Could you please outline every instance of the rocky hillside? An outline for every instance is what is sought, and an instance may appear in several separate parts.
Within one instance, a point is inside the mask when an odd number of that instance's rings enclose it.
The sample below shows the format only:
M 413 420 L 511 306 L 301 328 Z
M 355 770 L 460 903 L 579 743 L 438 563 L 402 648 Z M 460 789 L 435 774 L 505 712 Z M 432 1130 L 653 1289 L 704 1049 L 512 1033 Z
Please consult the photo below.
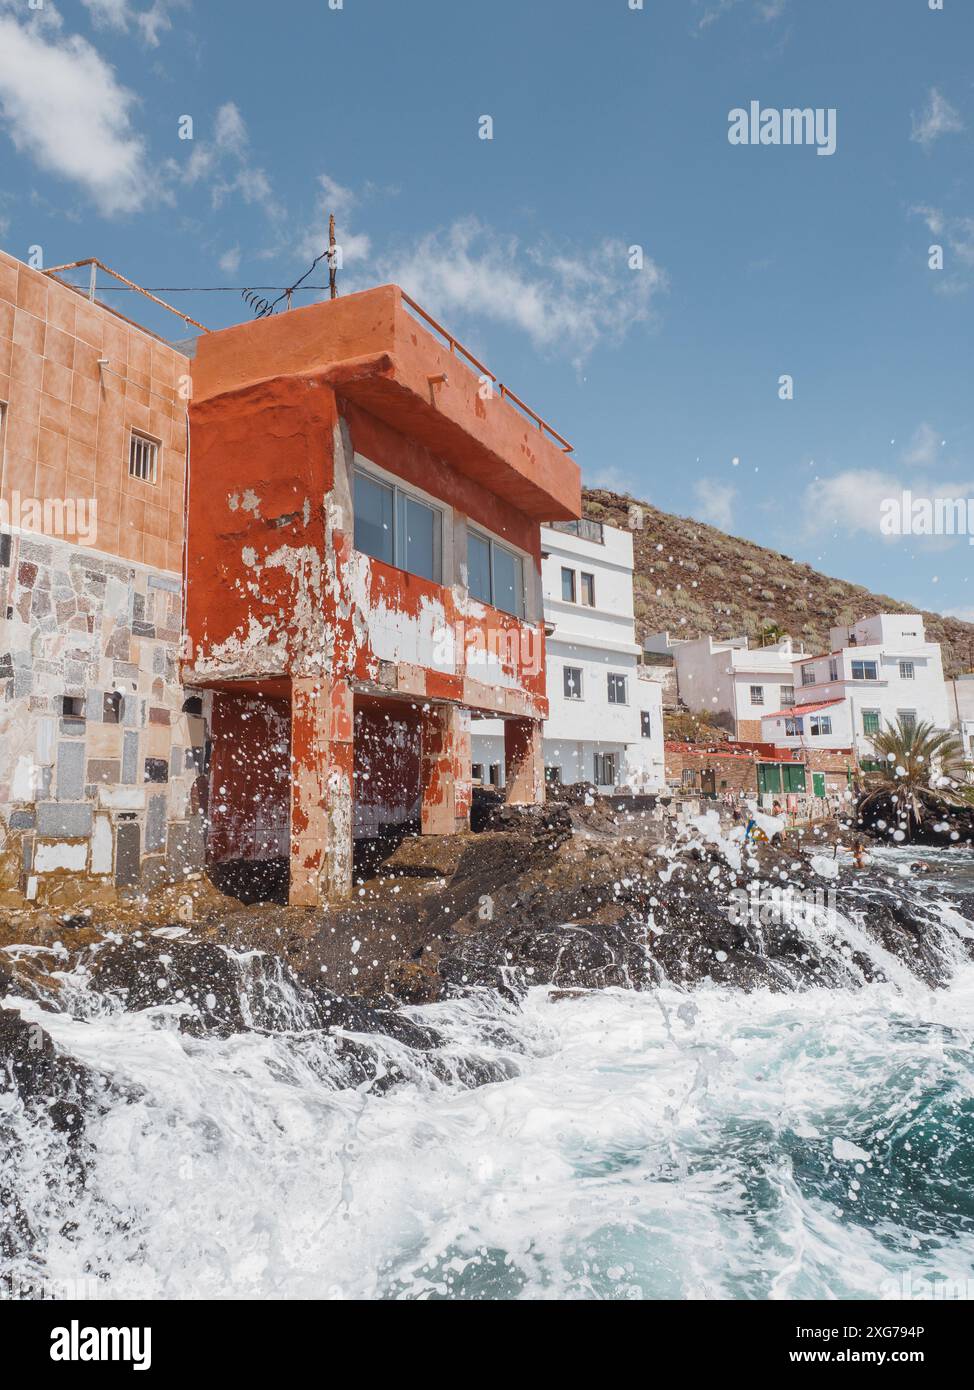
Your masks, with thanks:
M 665 513 L 637 499 L 601 489 L 585 489 L 583 496 L 584 515 L 616 526 L 627 527 L 630 507 L 637 505 L 642 509 L 642 529 L 634 529 L 636 618 L 639 637 L 663 630 L 685 638 L 713 633 L 717 638 L 746 634 L 755 645 L 762 630 L 775 625 L 803 643 L 807 653 L 827 651 L 829 628 L 881 611 L 914 611 L 910 605 L 851 583 L 829 577 L 784 554 L 726 534 L 707 524 Z M 974 624 L 923 611 L 928 638 L 942 643 L 946 674 L 974 669 Z

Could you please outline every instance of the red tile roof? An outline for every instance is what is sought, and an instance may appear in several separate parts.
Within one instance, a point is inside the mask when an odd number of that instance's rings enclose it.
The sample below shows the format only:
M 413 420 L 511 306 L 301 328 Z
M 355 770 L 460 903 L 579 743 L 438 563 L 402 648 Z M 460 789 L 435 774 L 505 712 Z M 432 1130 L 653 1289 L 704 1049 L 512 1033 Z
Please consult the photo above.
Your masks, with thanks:
M 798 705 L 769 714 L 762 715 L 762 719 L 773 718 L 788 718 L 805 715 L 843 702 L 843 696 L 832 699 L 808 704 Z

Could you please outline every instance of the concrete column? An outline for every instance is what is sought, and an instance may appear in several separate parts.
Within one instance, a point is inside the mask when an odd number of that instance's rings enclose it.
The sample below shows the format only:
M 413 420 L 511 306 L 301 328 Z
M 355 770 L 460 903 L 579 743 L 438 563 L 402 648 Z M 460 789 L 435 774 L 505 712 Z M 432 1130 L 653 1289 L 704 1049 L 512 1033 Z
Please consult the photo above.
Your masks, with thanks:
M 468 828 L 471 797 L 471 747 L 468 712 L 453 705 L 428 706 L 423 712 L 421 731 L 421 833 L 425 835 L 446 835 Z
M 524 805 L 542 804 L 545 798 L 543 745 L 543 727 L 541 721 L 528 718 L 511 718 L 504 721 L 506 797 L 507 804 Z
M 352 873 L 353 697 L 347 682 L 318 677 L 292 679 L 291 720 L 291 822 L 289 902 L 293 905 L 312 906 L 345 896 L 351 891 Z

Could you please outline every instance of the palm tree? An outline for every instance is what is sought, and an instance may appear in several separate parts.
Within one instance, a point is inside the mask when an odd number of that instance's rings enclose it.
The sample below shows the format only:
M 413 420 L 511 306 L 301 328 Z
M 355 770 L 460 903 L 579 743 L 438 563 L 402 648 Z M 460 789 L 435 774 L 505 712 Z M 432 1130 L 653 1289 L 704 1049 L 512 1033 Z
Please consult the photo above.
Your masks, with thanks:
M 860 803 L 860 809 L 887 797 L 907 822 L 910 833 L 915 833 L 928 815 L 942 816 L 948 808 L 962 808 L 974 805 L 974 788 L 965 778 L 972 768 L 966 763 L 962 742 L 955 731 L 938 729 L 929 721 L 914 722 L 899 717 L 895 725 L 888 723 L 885 730 L 872 734 L 870 740 L 882 767 L 865 775 L 865 795 Z
M 760 631 L 758 635 L 761 647 L 774 645 L 781 641 L 786 635 L 785 629 L 776 623 L 767 623 Z

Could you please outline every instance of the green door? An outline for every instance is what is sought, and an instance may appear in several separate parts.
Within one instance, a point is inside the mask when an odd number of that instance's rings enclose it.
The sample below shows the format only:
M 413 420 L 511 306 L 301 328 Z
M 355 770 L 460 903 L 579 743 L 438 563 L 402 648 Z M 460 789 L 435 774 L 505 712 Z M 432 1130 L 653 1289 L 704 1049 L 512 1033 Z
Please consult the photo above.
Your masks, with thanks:
M 824 798 L 826 793 L 825 788 L 825 773 L 813 772 L 812 776 L 813 784 L 813 795 L 818 798 Z
M 782 765 L 785 783 L 784 790 L 791 793 L 805 792 L 806 788 L 805 765 L 800 764 L 796 765 Z
M 758 789 L 760 794 L 776 794 L 781 792 L 781 784 L 780 767 L 776 764 L 758 764 L 757 772 L 758 778 Z

